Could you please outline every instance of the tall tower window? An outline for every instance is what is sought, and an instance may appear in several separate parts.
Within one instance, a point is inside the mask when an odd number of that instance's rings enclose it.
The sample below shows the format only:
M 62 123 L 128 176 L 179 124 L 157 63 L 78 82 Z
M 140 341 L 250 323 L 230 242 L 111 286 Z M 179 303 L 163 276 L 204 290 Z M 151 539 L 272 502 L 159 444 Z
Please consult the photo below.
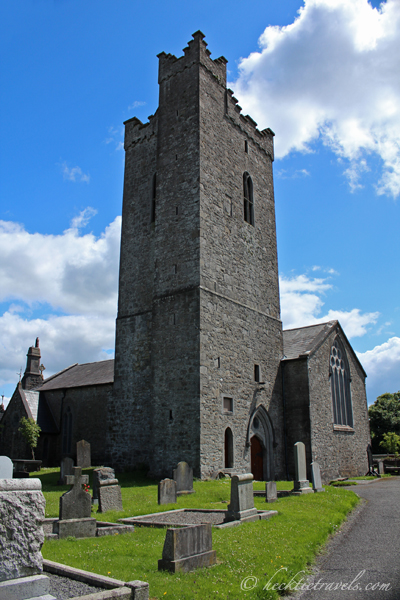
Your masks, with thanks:
M 331 393 L 332 399 L 334 424 L 341 425 L 345 425 L 353 427 L 353 419 L 350 389 L 350 376 L 349 367 L 345 351 L 340 339 L 337 336 L 331 348 L 330 360 Z
M 233 449 L 233 435 L 231 429 L 228 427 L 225 431 L 224 442 L 225 468 L 233 468 L 234 464 Z
M 63 454 L 71 454 L 72 438 L 72 412 L 69 406 L 63 416 L 62 439 L 62 450 Z
M 246 171 L 243 175 L 243 185 L 244 207 L 244 220 L 250 224 L 254 226 L 254 212 L 253 189 L 253 185 L 252 180 L 249 174 Z
M 152 187 L 152 192 L 151 213 L 151 223 L 155 223 L 156 203 L 156 183 L 157 185 L 156 176 L 156 172 L 153 176 Z

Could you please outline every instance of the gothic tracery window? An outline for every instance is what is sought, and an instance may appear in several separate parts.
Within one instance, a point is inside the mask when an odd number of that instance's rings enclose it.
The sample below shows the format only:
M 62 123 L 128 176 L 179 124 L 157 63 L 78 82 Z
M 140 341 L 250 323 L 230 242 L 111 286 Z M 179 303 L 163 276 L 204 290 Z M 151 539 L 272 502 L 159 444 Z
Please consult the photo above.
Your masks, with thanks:
M 244 207 L 244 220 L 250 224 L 254 226 L 254 212 L 253 189 L 253 185 L 252 180 L 249 174 L 246 171 L 243 175 L 243 185 Z
M 353 419 L 350 389 L 350 376 L 349 367 L 345 351 L 340 339 L 337 336 L 331 348 L 330 359 L 331 397 L 332 395 L 333 414 L 334 424 L 339 425 L 345 425 L 353 427 Z

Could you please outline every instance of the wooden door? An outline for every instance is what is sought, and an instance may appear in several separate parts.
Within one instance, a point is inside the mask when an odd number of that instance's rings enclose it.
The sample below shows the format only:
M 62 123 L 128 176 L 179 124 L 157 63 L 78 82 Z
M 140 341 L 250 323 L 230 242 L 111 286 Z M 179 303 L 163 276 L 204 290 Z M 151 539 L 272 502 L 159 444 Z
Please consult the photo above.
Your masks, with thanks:
M 255 480 L 264 481 L 263 468 L 263 448 L 259 439 L 255 435 L 251 439 L 251 471 L 253 475 Z

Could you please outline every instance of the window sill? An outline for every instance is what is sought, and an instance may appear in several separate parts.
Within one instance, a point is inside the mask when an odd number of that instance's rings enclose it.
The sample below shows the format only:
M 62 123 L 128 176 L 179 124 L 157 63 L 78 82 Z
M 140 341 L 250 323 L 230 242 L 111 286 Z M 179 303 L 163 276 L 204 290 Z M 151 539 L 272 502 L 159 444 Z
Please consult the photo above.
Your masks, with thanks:
M 333 424 L 333 430 L 336 431 L 351 433 L 353 433 L 355 432 L 354 428 L 347 425 L 341 425 Z

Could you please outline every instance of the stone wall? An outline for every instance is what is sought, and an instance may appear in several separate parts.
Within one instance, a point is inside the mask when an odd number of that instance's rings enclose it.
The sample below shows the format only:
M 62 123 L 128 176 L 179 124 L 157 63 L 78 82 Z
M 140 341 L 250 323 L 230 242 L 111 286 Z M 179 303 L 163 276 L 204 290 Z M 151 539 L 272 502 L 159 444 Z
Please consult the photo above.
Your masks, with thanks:
M 312 459 L 320 464 L 322 477 L 324 482 L 339 477 L 364 475 L 368 470 L 368 464 L 366 450 L 367 446 L 370 441 L 370 435 L 365 386 L 365 375 L 352 349 L 340 328 L 331 333 L 313 356 L 309 360 L 310 388 L 310 410 Z M 350 385 L 353 414 L 353 428 L 339 428 L 334 426 L 329 371 L 329 361 L 331 348 L 336 335 L 340 337 L 346 352 L 349 364 L 351 381 Z

